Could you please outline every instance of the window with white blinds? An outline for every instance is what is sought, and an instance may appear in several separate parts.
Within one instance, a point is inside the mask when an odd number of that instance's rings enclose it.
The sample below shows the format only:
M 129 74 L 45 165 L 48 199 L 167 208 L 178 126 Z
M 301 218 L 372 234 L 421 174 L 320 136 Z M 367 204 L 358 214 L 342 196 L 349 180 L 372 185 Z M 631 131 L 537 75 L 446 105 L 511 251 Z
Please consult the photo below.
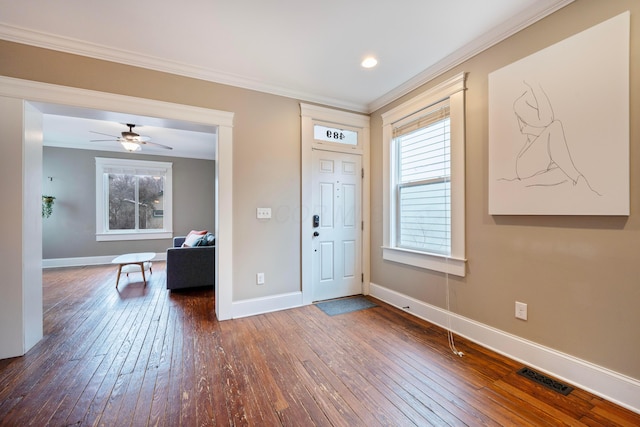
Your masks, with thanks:
M 465 104 L 464 100 L 466 73 L 460 73 L 423 92 L 382 114 L 383 150 L 383 238 L 382 255 L 384 260 L 426 269 L 462 276 L 466 275 L 465 234 Z
M 396 233 L 397 247 L 445 255 L 449 256 L 451 252 L 451 196 L 450 175 L 451 171 L 450 140 L 450 123 L 448 103 L 441 103 L 424 112 L 417 113 L 393 127 L 393 141 L 396 150 L 397 167 L 396 188 L 397 228 Z

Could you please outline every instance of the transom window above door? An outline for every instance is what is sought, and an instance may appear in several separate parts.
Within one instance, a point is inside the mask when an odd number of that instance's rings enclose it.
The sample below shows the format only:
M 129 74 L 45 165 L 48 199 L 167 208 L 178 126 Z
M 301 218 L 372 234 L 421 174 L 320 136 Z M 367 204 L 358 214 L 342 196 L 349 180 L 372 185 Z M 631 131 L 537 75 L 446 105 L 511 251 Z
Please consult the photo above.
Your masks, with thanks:
M 353 130 L 331 127 L 318 124 L 314 124 L 314 138 L 315 140 L 328 142 L 347 145 L 356 146 L 358 145 L 358 132 Z

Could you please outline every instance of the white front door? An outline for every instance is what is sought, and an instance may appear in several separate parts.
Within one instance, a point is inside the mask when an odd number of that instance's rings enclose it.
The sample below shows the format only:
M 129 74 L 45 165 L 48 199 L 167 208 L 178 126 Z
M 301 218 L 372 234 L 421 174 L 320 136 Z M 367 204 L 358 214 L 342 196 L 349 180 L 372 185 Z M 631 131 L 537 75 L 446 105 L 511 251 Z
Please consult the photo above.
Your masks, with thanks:
M 361 206 L 362 196 L 361 155 L 319 150 L 313 149 L 312 203 L 313 241 L 312 245 L 313 301 L 317 301 L 353 295 L 362 293 L 362 213 Z

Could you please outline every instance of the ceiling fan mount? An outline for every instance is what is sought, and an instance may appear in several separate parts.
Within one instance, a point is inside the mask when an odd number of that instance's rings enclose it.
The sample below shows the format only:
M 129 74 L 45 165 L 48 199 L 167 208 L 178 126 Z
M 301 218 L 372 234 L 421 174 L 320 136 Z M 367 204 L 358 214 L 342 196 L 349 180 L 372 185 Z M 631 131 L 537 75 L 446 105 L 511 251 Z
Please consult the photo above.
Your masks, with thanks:
M 133 133 L 133 128 L 137 125 L 133 124 L 127 124 L 125 125 L 129 127 L 129 131 L 125 131 L 121 132 L 122 138 L 123 138 L 129 141 L 136 141 L 136 138 L 140 138 L 140 135 L 134 132 Z
M 121 136 L 117 136 L 106 134 L 100 132 L 90 131 L 93 133 L 108 136 L 115 139 L 91 140 L 91 142 L 98 142 L 111 141 L 120 143 L 126 151 L 132 152 L 141 150 L 142 145 L 148 145 L 155 146 L 166 149 L 171 150 L 174 148 L 159 143 L 151 142 L 149 137 L 140 135 L 132 130 L 137 125 L 127 123 L 126 126 L 130 129 L 127 131 L 122 131 Z

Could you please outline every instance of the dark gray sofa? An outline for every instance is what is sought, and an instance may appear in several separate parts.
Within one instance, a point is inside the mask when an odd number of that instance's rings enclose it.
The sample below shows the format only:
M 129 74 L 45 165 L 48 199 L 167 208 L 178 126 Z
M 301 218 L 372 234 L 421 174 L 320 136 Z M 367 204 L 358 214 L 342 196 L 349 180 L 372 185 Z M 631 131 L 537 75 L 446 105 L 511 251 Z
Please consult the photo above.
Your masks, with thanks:
M 185 240 L 186 235 L 182 237 L 174 237 L 173 242 L 174 247 L 167 249 L 166 267 L 167 289 L 178 289 L 209 286 L 213 287 L 215 282 L 215 245 L 207 246 L 181 247 Z

